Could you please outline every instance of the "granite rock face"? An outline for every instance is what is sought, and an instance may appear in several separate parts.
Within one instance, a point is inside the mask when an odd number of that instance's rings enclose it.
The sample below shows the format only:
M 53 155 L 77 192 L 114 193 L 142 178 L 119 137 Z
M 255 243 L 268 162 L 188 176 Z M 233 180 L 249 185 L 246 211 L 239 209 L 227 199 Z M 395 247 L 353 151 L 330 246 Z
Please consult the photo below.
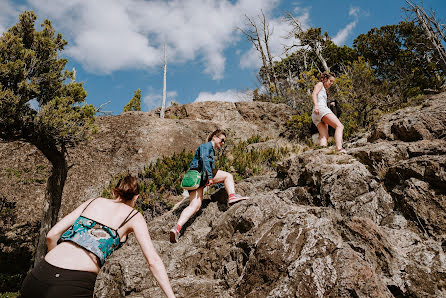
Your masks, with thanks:
M 309 150 L 298 154 L 281 163 L 276 173 L 251 178 L 239 183 L 236 189 L 251 198 L 229 207 L 223 190 L 205 200 L 202 208 L 183 229 L 179 244 L 168 243 L 168 232 L 187 203 L 149 222 L 150 233 L 168 271 L 173 286 L 178 297 L 446 297 L 445 214 L 445 132 L 446 95 L 439 95 L 422 106 L 409 108 L 384 117 L 368 133 L 368 139 L 349 144 L 349 154 L 337 155 L 331 149 Z M 135 240 L 113 256 L 97 280 L 96 297 L 156 297 L 162 294 L 148 271 Z
M 289 111 L 279 112 L 284 106 L 267 103 L 246 103 L 244 108 L 237 108 L 238 104 L 231 104 L 219 102 L 197 103 L 187 105 L 197 117 L 183 119 L 173 116 L 162 119 L 153 113 L 137 112 L 128 112 L 121 115 L 101 117 L 97 118 L 98 133 L 90 140 L 69 151 L 68 160 L 70 168 L 64 189 L 59 217 L 65 216 L 81 203 L 90 198 L 100 196 L 113 176 L 126 171 L 134 173 L 159 157 L 170 156 L 175 153 L 194 151 L 202 143 L 206 141 L 208 134 L 217 129 L 226 129 L 231 137 L 244 140 L 252 136 L 261 134 L 275 139 L 283 130 L 288 119 Z M 0 142 L 0 198 L 2 215 L 0 221 L 0 273 L 9 274 L 16 280 L 24 277 L 30 266 L 42 214 L 44 193 L 51 166 L 42 154 L 34 146 L 21 142 Z M 3 284 L 0 278 L 0 291 L 16 291 L 18 286 Z M 149 215 L 145 214 L 149 219 L 158 212 Z M 19 235 L 26 228 L 26 235 Z
M 445 172 L 446 130 L 446 93 L 429 98 L 422 106 L 407 108 L 385 116 L 363 137 L 347 144 L 349 154 L 337 154 L 331 149 L 308 150 L 295 154 L 280 164 L 277 171 L 243 180 L 237 184 L 237 191 L 251 198 L 228 207 L 226 194 L 223 189 L 205 198 L 201 209 L 183 228 L 179 243 L 170 244 L 168 233 L 187 204 L 187 198 L 176 208 L 148 221 L 151 238 L 166 267 L 174 290 L 178 297 L 446 297 L 446 176 Z M 123 114 L 120 128 L 113 123 L 113 118 L 101 120 L 100 137 L 74 154 L 79 168 L 74 171 L 69 182 L 80 186 L 77 192 L 96 195 L 103 185 L 92 180 L 84 185 L 82 174 L 103 179 L 115 170 L 96 176 L 88 164 L 94 158 L 102 158 L 103 166 L 112 169 L 126 167 L 133 169 L 160 154 L 160 146 L 170 152 L 184 148 L 191 151 L 206 134 L 217 127 L 228 128 L 231 123 L 238 123 L 232 129 L 241 139 L 257 134 L 268 136 L 271 140 L 254 145 L 268 147 L 283 131 L 287 112 L 280 112 L 281 106 L 250 103 L 225 103 L 209 112 L 213 103 L 199 103 L 190 105 L 172 107 L 165 115 L 171 119 L 160 120 L 142 113 Z M 99 274 L 94 297 L 161 297 L 162 293 L 148 269 L 136 239 L 131 236 L 126 245 L 112 255 Z M 78 203 L 71 195 L 65 197 L 66 211 Z M 188 133 L 199 129 L 203 132 L 198 136 Z M 187 137 L 194 142 L 177 143 Z M 18 155 L 13 158 L 18 162 L 25 159 Z M 135 130 L 135 122 L 142 126 Z M 144 135 L 150 142 L 144 142 Z

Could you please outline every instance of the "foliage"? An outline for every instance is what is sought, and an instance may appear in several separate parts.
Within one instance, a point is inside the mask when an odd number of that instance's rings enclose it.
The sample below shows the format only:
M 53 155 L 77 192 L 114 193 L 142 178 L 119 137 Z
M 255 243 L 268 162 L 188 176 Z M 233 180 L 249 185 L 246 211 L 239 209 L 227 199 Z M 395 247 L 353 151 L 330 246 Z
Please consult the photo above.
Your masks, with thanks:
M 286 125 L 287 127 L 288 133 L 292 138 L 302 140 L 306 139 L 307 137 L 311 135 L 312 120 L 311 116 L 311 112 L 304 112 L 304 113 L 293 115 Z
M 180 154 L 159 158 L 142 169 L 138 171 L 138 176 L 140 183 L 140 199 L 137 204 L 137 208 L 144 211 L 153 206 L 155 201 L 167 202 L 168 196 L 175 196 L 180 195 L 184 192 L 180 185 L 183 175 L 188 169 L 194 154 L 191 152 L 187 153 L 183 150 Z M 218 151 L 216 155 L 216 168 L 233 173 L 236 179 L 240 179 L 263 173 L 276 167 L 278 161 L 291 151 L 288 147 L 272 148 L 249 148 L 250 145 L 266 141 L 269 139 L 258 135 L 250 137 L 247 141 L 243 141 L 235 143 L 229 140 L 223 149 Z M 113 190 L 121 178 L 128 173 L 124 172 L 112 178 L 107 188 L 103 190 L 102 196 L 111 199 L 113 196 Z
M 0 221 L 2 224 L 4 226 L 14 221 L 16 217 L 16 202 L 12 202 L 8 201 L 5 197 L 0 197 L 0 216 L 1 220 Z
M 138 89 L 134 92 L 134 95 L 130 101 L 125 106 L 123 112 L 134 111 L 141 111 L 141 91 L 142 90 Z
M 233 174 L 236 181 L 237 180 L 244 179 L 254 175 L 258 175 L 266 172 L 269 170 L 275 169 L 279 161 L 291 151 L 288 147 L 269 148 L 253 147 L 246 141 L 242 141 L 235 143 L 229 139 L 225 147 L 217 153 L 216 160 L 216 168 Z M 259 136 L 250 140 L 252 141 L 257 139 L 260 143 L 263 141 Z
M 0 293 L 0 298 L 15 298 L 19 297 L 19 294 L 21 293 L 17 292 L 7 292 L 3 293 Z
M 424 89 L 433 89 L 440 90 L 444 82 L 444 76 L 439 65 L 434 59 L 435 53 L 428 45 L 428 40 L 421 27 L 412 22 L 406 22 L 402 21 L 397 25 L 389 25 L 371 29 L 368 33 L 359 35 L 354 41 L 354 46 L 358 53 L 365 58 L 376 72 L 379 79 L 383 80 L 387 80 L 393 84 L 392 92 L 402 96 L 405 100 L 423 93 Z
M 383 112 L 387 112 L 392 107 L 399 104 L 397 96 L 389 96 L 389 85 L 386 80 L 382 81 L 377 78 L 374 70 L 366 62 L 364 58 L 361 57 L 351 65 L 345 68 L 345 73 L 341 75 L 336 79 L 336 83 L 333 87 L 334 91 L 333 97 L 337 98 L 341 107 L 342 113 L 340 119 L 344 126 L 344 133 L 346 137 L 361 129 L 366 127 L 377 119 Z
M 46 205 L 41 223 L 40 235 L 35 252 L 35 262 L 39 262 L 45 254 L 46 250 L 45 236 L 51 227 L 56 222 L 61 203 L 62 194 L 69 167 L 66 159 L 67 149 L 88 138 L 90 134 L 96 132 L 95 117 L 96 109 L 91 105 L 85 104 L 84 100 L 87 94 L 83 88 L 82 83 L 75 82 L 74 73 L 64 69 L 68 60 L 58 57 L 58 53 L 62 51 L 67 43 L 60 34 L 56 34 L 51 22 L 47 19 L 43 22 L 41 31 L 36 31 L 35 27 L 36 15 L 31 11 L 26 11 L 19 16 L 19 22 L 2 35 L 0 39 L 0 139 L 8 141 L 14 141 L 18 140 L 30 143 L 37 147 L 50 162 L 52 166 L 51 174 L 48 179 L 45 194 Z
M 269 140 L 269 137 L 263 137 L 259 135 L 254 135 L 250 137 L 246 140 L 247 144 L 254 144 L 256 143 L 265 142 Z
M 72 81 L 65 83 L 67 79 L 73 79 L 73 73 L 68 71 L 64 70 L 67 60 L 58 58 L 58 53 L 64 49 L 66 42 L 60 34 L 56 34 L 49 19 L 44 21 L 42 31 L 36 31 L 33 26 L 37 16 L 32 12 L 25 12 L 19 16 L 20 21 L 1 36 L 0 41 L 0 138 L 7 140 L 24 140 L 33 143 L 43 139 L 52 143 L 57 146 L 73 145 L 86 138 L 88 133 L 95 130 L 94 119 L 95 108 L 90 105 L 81 105 L 87 95 L 81 83 Z M 32 101 L 38 106 L 37 110 L 31 107 Z
M 181 182 L 182 176 L 188 168 L 193 158 L 193 152 L 186 153 L 183 149 L 181 153 L 166 157 L 160 158 L 146 166 L 138 172 L 138 176 L 140 183 L 140 198 L 138 201 L 138 207 L 143 210 L 145 210 L 151 206 L 155 200 L 164 201 L 168 196 L 175 195 L 181 195 L 183 191 L 181 187 Z M 128 173 L 122 173 L 119 175 L 112 178 L 107 188 L 103 191 L 102 196 L 110 199 L 114 196 L 112 191 L 116 186 L 119 180 Z

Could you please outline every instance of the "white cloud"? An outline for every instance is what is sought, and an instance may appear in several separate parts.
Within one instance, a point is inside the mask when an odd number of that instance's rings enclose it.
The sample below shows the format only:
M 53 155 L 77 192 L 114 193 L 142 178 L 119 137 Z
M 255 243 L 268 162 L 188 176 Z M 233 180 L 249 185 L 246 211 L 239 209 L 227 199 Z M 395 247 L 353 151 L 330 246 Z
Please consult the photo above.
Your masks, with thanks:
M 156 92 L 152 89 L 154 88 L 149 87 L 148 94 L 144 96 L 143 97 L 143 105 L 145 106 L 146 110 L 150 111 L 159 107 L 161 107 L 162 103 L 162 92 Z M 167 91 L 166 98 L 166 107 L 170 106 L 170 105 L 172 101 L 176 101 L 177 97 L 178 96 L 177 91 Z
M 344 28 L 340 30 L 332 40 L 336 45 L 341 46 L 343 45 L 350 34 L 351 34 L 357 23 L 357 20 L 355 20 L 350 23 Z
M 227 0 L 172 0 L 168 1 L 150 0 L 91 0 L 28 0 L 38 13 L 46 16 L 51 19 L 70 41 L 66 53 L 82 64 L 84 68 L 100 73 L 107 73 L 126 68 L 150 68 L 162 64 L 162 44 L 167 42 L 168 62 L 186 62 L 200 57 L 204 65 L 204 71 L 211 75 L 214 80 L 223 78 L 225 63 L 224 50 L 240 39 L 240 34 L 235 30 L 243 19 L 244 14 L 250 15 L 257 14 L 260 10 L 269 11 L 278 5 L 279 0 L 239 0 L 235 2 Z
M 354 6 L 350 7 L 349 11 L 349 15 L 352 16 L 358 17 L 360 10 L 360 8 L 358 7 L 352 7 Z
M 206 92 L 200 92 L 198 96 L 195 100 L 194 102 L 215 101 L 235 102 L 248 101 L 252 101 L 253 99 L 253 92 L 250 90 L 243 92 L 238 91 L 234 90 L 226 90 L 228 91 L 212 93 Z
M 269 19 L 267 18 L 272 34 L 270 35 L 269 46 L 273 60 L 277 60 L 286 56 L 284 52 L 284 47 L 288 47 L 293 44 L 294 40 L 285 38 L 293 28 L 290 24 L 281 18 Z M 249 50 L 242 55 L 240 61 L 240 65 L 242 69 L 250 68 L 251 69 L 259 69 L 262 65 L 261 57 L 258 51 L 252 46 Z M 294 17 L 300 22 L 303 29 L 309 28 L 309 9 L 296 7 L 293 12 L 300 14 Z M 251 19 L 257 21 L 257 26 L 261 29 L 261 24 L 259 18 L 250 16 Z
M 19 12 L 19 10 L 13 6 L 13 4 L 8 0 L 2 0 L 0 3 L 0 35 L 7 30 L 8 27 L 12 25 L 12 21 L 18 16 Z
M 358 7 L 350 7 L 349 11 L 349 15 L 354 17 L 354 20 L 347 25 L 347 26 L 340 30 L 338 32 L 334 38 L 332 40 L 336 45 L 340 46 L 344 45 L 347 39 L 351 34 L 356 26 L 358 22 L 358 18 L 360 10 L 360 8 Z

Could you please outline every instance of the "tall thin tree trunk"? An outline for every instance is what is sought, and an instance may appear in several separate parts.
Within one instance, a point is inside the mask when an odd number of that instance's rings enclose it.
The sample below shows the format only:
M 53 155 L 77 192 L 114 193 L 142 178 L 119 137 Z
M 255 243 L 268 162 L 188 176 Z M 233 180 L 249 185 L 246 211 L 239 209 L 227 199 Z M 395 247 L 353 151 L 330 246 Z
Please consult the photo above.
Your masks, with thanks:
M 68 168 L 64 153 L 57 151 L 57 153 L 53 152 L 52 156 L 49 159 L 52 165 L 52 170 L 47 182 L 44 200 L 44 205 L 39 237 L 35 253 L 34 266 L 43 259 L 47 251 L 46 236 L 52 226 L 54 226 L 57 221 L 58 216 L 61 204 L 63 189 L 67 176 Z
M 266 21 L 266 18 L 262 10 L 262 14 L 263 20 L 262 18 L 263 30 L 263 35 L 265 47 L 267 53 L 268 61 L 268 68 L 269 70 L 272 74 L 273 78 L 273 82 L 275 89 L 276 95 L 281 96 L 281 92 L 278 87 L 277 78 L 276 71 L 275 73 L 274 65 L 270 51 L 269 46 L 269 38 L 271 34 L 269 30 L 269 26 Z
M 326 61 L 322 55 L 321 48 L 320 50 L 320 46 L 317 42 L 314 46 L 314 49 L 317 56 L 322 64 L 323 68 L 324 68 L 325 72 L 329 73 L 330 71 L 329 67 L 328 66 Z
M 166 79 L 167 67 L 166 48 L 166 44 L 164 44 L 164 67 L 163 86 L 163 95 L 162 106 L 160 114 L 160 118 L 164 118 L 165 109 L 166 101 Z

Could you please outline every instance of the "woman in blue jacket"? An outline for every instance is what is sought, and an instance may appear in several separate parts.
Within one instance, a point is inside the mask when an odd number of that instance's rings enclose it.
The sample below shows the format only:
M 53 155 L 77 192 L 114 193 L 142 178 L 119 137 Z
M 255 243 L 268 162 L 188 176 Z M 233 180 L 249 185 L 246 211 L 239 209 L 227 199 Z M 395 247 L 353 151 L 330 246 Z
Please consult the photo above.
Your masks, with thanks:
M 228 203 L 232 204 L 238 201 L 247 199 L 247 197 L 243 197 L 235 193 L 235 191 L 233 175 L 227 172 L 215 169 L 215 155 L 214 148 L 221 148 L 225 142 L 226 138 L 225 132 L 221 130 L 216 130 L 208 137 L 208 142 L 200 145 L 195 153 L 194 158 L 189 167 L 191 169 L 197 170 L 201 172 L 201 180 L 200 187 L 197 189 L 189 192 L 190 204 L 182 212 L 176 226 L 170 230 L 170 241 L 174 243 L 178 242 L 179 234 L 183 225 L 200 209 L 203 198 L 204 187 L 217 183 L 223 183 L 228 194 Z

